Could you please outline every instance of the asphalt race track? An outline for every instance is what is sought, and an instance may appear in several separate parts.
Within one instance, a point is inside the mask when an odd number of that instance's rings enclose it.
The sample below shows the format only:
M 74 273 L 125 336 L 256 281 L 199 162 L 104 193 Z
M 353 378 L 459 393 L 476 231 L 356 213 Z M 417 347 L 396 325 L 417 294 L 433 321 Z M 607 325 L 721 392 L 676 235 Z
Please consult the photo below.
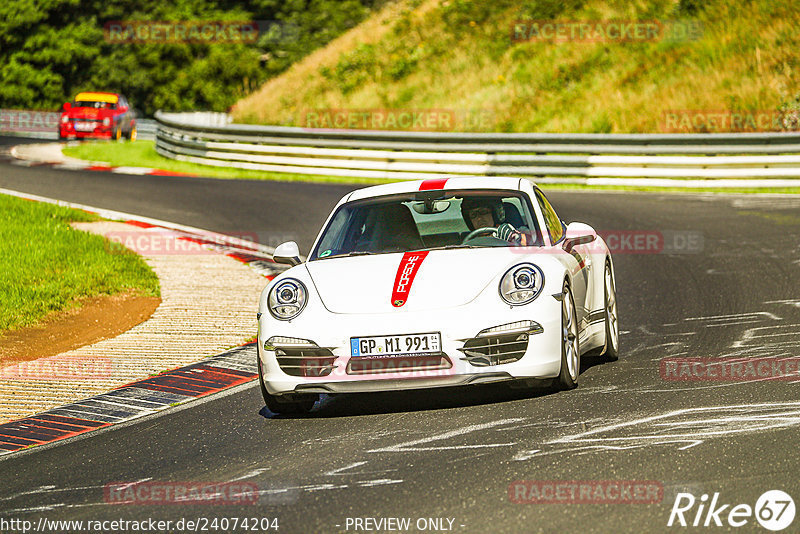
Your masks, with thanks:
M 7 519 L 162 520 L 229 518 L 277 518 L 280 532 L 364 532 L 365 519 L 410 518 L 410 531 L 504 532 L 664 532 L 678 492 L 692 493 L 698 501 L 684 516 L 693 522 L 703 493 L 728 506 L 719 516 L 725 531 L 766 532 L 751 515 L 739 530 L 728 526 L 728 512 L 739 503 L 753 507 L 765 491 L 779 489 L 800 500 L 800 399 L 796 379 L 727 381 L 664 380 L 660 371 L 663 358 L 796 358 L 800 341 L 800 198 L 595 192 L 553 192 L 549 196 L 563 220 L 580 220 L 617 237 L 625 249 L 615 253 L 621 331 L 621 359 L 611 364 L 584 357 L 578 389 L 567 392 L 513 390 L 496 386 L 326 397 L 307 418 L 277 417 L 265 409 L 256 383 L 83 437 L 0 458 L 0 517 Z M 356 186 L 137 176 L 0 165 L 0 187 L 240 235 L 256 234 L 273 247 L 281 240 L 296 239 L 305 254 L 333 203 Z M 135 482 L 242 482 L 258 486 L 258 503 L 242 505 L 110 505 L 103 489 L 108 483 Z M 514 481 L 549 481 L 636 481 L 661 488 L 657 502 L 590 502 L 514 503 Z M 638 234 L 662 236 L 657 250 L 634 246 Z M 786 532 L 797 531 L 798 518 Z

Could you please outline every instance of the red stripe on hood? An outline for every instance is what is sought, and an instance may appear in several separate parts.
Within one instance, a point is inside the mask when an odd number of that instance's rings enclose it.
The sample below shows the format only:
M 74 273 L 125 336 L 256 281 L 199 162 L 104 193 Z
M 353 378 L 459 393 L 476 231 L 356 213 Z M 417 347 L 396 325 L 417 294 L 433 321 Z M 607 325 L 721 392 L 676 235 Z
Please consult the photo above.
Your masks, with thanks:
M 419 187 L 419 191 L 436 190 L 443 189 L 448 179 L 447 178 L 443 179 L 436 179 L 424 180 Z
M 407 302 L 411 287 L 421 264 L 427 255 L 429 251 L 423 251 L 419 252 L 407 252 L 403 255 L 396 274 L 391 300 L 393 307 L 401 307 Z

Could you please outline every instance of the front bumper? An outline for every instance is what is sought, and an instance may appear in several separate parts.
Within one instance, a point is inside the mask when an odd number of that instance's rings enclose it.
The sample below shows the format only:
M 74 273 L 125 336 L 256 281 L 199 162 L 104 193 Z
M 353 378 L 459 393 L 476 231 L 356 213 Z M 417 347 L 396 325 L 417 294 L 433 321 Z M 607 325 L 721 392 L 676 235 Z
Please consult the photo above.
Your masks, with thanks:
M 67 139 L 71 138 L 80 139 L 90 138 L 95 139 L 111 139 L 113 136 L 113 131 L 111 127 L 100 126 L 91 131 L 77 131 L 71 124 L 68 126 L 60 126 L 59 131 L 59 137 Z
M 292 321 L 277 321 L 267 313 L 262 314 L 259 324 L 258 351 L 261 370 L 267 392 L 274 395 L 290 393 L 340 393 L 381 391 L 466 385 L 527 378 L 553 378 L 559 375 L 561 361 L 560 302 L 549 295 L 543 294 L 531 304 L 515 307 L 495 302 L 475 302 L 460 307 L 422 312 L 402 312 L 379 314 L 335 314 L 321 308 L 305 310 L 299 318 Z M 408 334 L 421 332 L 441 332 L 441 354 L 447 364 L 436 368 L 409 368 L 396 371 L 354 372 L 352 363 L 364 361 L 350 356 L 350 337 L 359 337 Z M 527 336 L 527 348 L 519 359 L 509 363 L 491 364 L 471 362 L 463 350 L 466 342 L 485 329 L 520 321 L 534 321 L 540 328 Z M 275 335 L 309 340 L 329 351 L 334 368 L 325 376 L 293 376 L 280 367 L 274 348 L 264 349 L 265 342 Z

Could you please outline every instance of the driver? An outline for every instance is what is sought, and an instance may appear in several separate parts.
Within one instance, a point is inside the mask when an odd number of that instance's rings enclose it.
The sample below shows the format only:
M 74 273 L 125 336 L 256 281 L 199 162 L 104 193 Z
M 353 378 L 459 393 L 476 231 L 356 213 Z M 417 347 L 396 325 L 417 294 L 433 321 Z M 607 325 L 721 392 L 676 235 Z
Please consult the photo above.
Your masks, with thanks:
M 526 246 L 527 242 L 527 236 L 505 220 L 505 211 L 502 201 L 497 198 L 472 198 L 468 197 L 462 201 L 461 208 L 462 215 L 470 231 L 481 228 L 495 228 L 497 237 L 515 245 Z

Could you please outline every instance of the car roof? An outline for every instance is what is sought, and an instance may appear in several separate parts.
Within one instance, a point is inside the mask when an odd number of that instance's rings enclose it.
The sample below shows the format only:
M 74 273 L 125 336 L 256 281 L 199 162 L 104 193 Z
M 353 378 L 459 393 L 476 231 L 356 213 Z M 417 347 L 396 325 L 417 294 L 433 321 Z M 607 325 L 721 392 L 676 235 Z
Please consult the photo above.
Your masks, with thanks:
M 118 103 L 120 95 L 115 93 L 99 92 L 82 92 L 75 96 L 75 101 L 90 101 L 99 102 Z
M 344 201 L 351 201 L 380 196 L 430 190 L 488 189 L 509 190 L 520 190 L 520 178 L 514 177 L 453 177 L 447 178 L 405 181 L 368 187 L 352 192 Z

